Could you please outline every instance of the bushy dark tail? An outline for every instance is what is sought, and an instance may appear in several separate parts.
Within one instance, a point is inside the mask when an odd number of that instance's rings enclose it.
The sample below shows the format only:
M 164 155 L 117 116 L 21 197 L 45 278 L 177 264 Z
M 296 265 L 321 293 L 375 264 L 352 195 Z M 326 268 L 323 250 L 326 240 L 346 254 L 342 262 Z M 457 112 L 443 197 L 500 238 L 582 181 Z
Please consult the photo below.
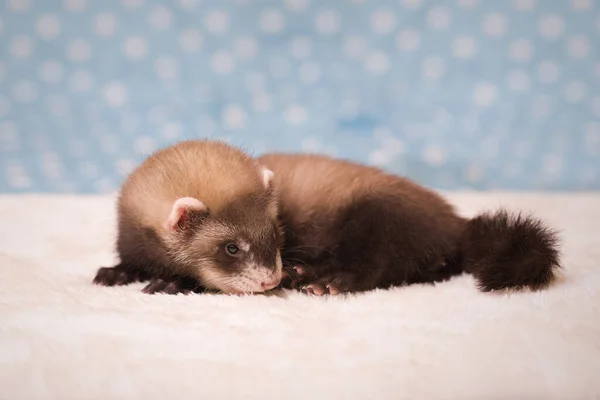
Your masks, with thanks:
M 463 254 L 465 271 L 471 273 L 477 279 L 480 290 L 487 291 L 515 288 L 529 288 L 535 290 L 543 288 L 550 284 L 554 279 L 556 271 L 560 266 L 557 234 L 545 226 L 540 220 L 519 214 L 513 216 L 503 209 L 497 212 L 482 214 L 469 221 L 464 241 Z

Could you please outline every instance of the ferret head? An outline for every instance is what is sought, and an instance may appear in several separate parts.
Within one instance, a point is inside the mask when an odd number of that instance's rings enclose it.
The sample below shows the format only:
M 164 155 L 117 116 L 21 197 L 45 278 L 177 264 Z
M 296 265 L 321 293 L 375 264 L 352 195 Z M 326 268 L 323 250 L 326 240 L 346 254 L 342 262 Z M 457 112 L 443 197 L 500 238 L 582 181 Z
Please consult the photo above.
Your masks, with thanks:
M 263 188 L 240 195 L 213 211 L 201 199 L 190 197 L 183 197 L 176 200 L 164 225 L 171 250 L 171 255 L 175 262 L 182 265 L 206 287 L 228 293 L 242 293 L 263 292 L 278 286 L 282 277 L 282 265 L 280 251 L 282 240 L 281 228 L 278 223 L 276 201 L 271 185 L 273 174 L 270 170 L 262 169 Z

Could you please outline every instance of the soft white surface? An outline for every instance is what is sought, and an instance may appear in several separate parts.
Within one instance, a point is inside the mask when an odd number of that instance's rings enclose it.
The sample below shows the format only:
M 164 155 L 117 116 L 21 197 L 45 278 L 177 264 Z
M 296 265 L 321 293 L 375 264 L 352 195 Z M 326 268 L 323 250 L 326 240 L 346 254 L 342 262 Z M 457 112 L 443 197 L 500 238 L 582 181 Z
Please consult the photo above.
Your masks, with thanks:
M 0 196 L 0 399 L 151 399 L 218 398 L 293 399 L 507 399 L 511 398 L 574 399 L 600 398 L 600 195 L 515 195 L 455 193 L 448 197 L 466 214 L 502 205 L 535 212 L 563 232 L 564 276 L 557 285 L 542 293 L 488 294 L 478 293 L 469 275 L 435 286 L 417 286 L 370 293 L 354 297 L 312 298 L 292 292 L 286 298 L 261 296 L 239 297 L 220 295 L 145 295 L 140 292 L 142 284 L 115 288 L 98 287 L 90 284 L 98 267 L 113 264 L 114 206 L 112 197 Z

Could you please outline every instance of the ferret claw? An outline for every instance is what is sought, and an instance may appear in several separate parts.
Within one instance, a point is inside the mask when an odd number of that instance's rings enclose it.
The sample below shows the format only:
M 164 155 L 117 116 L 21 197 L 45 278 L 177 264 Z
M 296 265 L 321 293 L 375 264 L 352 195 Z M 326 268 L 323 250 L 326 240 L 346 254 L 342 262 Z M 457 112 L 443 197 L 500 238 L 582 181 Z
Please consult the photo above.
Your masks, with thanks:
M 301 276 L 306 275 L 307 272 L 304 267 L 298 266 L 292 268 L 294 269 L 294 270 L 298 276 Z
M 327 285 L 326 287 L 331 295 L 335 295 L 340 293 L 340 290 L 334 286 L 330 284 L 331 285 Z
M 310 295 L 322 296 L 325 292 L 325 288 L 322 286 L 318 284 L 310 284 L 303 287 L 302 288 L 303 291 Z

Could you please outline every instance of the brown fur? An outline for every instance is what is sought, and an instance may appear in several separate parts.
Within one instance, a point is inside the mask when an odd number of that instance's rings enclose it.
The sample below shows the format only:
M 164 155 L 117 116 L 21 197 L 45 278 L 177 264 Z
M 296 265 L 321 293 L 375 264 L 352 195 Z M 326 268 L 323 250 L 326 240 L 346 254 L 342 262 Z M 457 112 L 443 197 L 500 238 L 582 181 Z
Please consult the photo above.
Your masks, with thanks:
M 533 219 L 523 218 L 519 220 L 502 219 L 497 215 L 490 218 L 493 223 L 491 227 L 481 222 L 482 216 L 471 221 L 459 216 L 451 205 L 437 194 L 407 179 L 385 173 L 378 169 L 320 155 L 300 154 L 267 154 L 257 159 L 275 173 L 274 186 L 278 193 L 281 222 L 284 228 L 285 243 L 282 255 L 285 268 L 296 267 L 290 285 L 302 284 L 306 291 L 317 294 L 361 291 L 412 283 L 441 281 L 464 271 L 473 272 L 483 290 L 523 286 L 534 288 L 543 287 L 552 280 L 554 268 L 558 266 L 558 255 L 554 247 L 556 242 L 552 232 Z M 531 246 L 517 244 L 515 239 L 536 236 L 527 242 Z M 496 248 L 489 243 L 498 243 Z
M 217 141 L 191 140 L 160 150 L 146 159 L 124 182 L 118 200 L 118 234 L 116 249 L 121 261 L 119 265 L 99 270 L 94 282 L 105 285 L 126 284 L 137 281 L 158 280 L 163 282 L 152 282 L 143 290 L 152 293 L 157 291 L 172 292 L 178 283 L 182 291 L 190 290 L 190 280 L 198 282 L 195 286 L 234 292 L 247 290 L 247 281 L 261 274 L 268 276 L 280 273 L 280 262 L 278 248 L 281 238 L 276 216 L 277 206 L 272 188 L 264 185 L 262 171 L 256 161 L 238 149 Z M 209 209 L 205 211 L 192 210 L 175 232 L 164 226 L 175 201 L 183 197 L 192 197 L 201 201 Z M 224 249 L 227 244 L 241 242 L 251 244 L 251 250 L 235 257 L 226 254 Z M 259 271 L 268 267 L 269 271 Z

